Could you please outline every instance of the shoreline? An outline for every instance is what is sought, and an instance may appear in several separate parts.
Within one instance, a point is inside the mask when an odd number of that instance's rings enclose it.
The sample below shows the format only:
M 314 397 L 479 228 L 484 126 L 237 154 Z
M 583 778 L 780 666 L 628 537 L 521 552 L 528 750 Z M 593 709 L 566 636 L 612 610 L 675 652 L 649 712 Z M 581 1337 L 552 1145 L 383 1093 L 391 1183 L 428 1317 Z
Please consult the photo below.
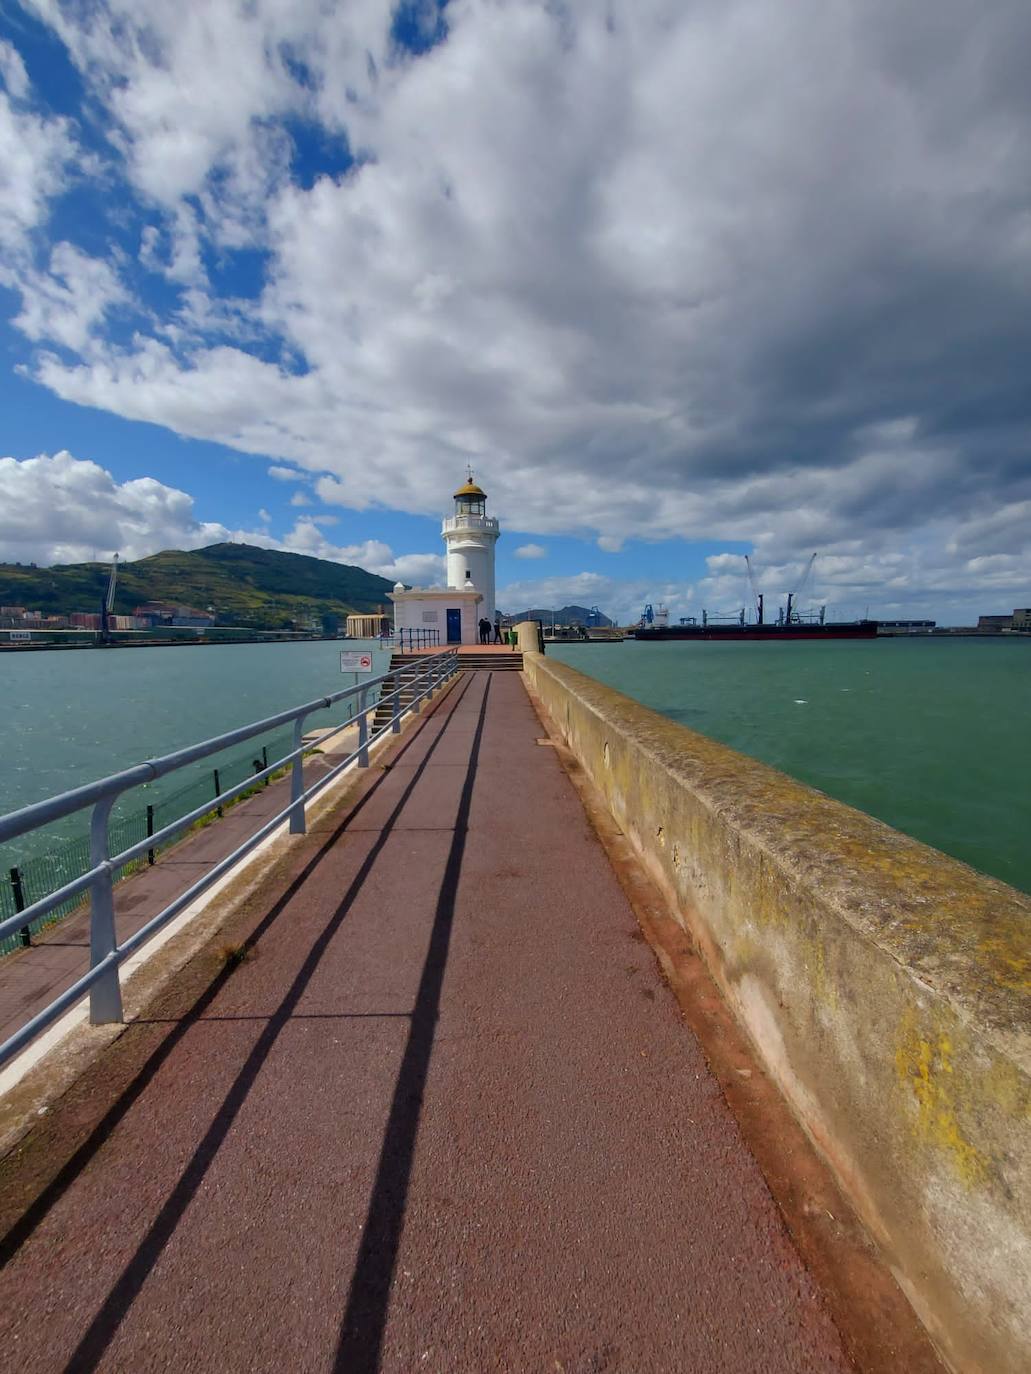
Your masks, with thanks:
M 55 650 L 59 651 L 167 647 L 222 647 L 243 644 L 292 644 L 322 642 L 356 642 L 340 636 L 321 635 L 290 638 L 267 638 L 256 635 L 246 635 L 238 638 L 213 640 L 204 638 L 188 639 L 163 639 L 118 641 L 106 644 L 98 643 L 23 642 L 15 643 L 0 643 L 0 653 L 19 653 Z

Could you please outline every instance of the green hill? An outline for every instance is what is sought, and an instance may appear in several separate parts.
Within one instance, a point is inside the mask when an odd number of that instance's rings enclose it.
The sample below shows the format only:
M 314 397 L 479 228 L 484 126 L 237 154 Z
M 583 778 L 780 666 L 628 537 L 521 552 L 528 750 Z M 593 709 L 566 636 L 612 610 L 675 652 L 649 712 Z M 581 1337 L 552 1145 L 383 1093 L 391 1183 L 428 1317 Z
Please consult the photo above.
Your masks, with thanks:
M 614 623 L 607 615 L 583 606 L 572 604 L 555 609 L 533 608 L 514 614 L 513 620 L 541 620 L 546 624 L 555 623 L 561 625 L 571 625 L 575 624 L 611 627 Z
M 329 616 L 341 618 L 351 611 L 373 611 L 386 604 L 392 582 L 355 566 L 242 544 L 223 543 L 192 551 L 168 550 L 141 560 L 119 564 L 114 613 L 128 614 L 145 601 L 173 602 L 203 609 L 214 608 L 218 623 L 266 629 L 290 627 L 295 620 Z M 0 603 L 64 615 L 77 611 L 96 611 L 107 588 L 110 566 L 92 563 L 41 568 L 0 562 Z

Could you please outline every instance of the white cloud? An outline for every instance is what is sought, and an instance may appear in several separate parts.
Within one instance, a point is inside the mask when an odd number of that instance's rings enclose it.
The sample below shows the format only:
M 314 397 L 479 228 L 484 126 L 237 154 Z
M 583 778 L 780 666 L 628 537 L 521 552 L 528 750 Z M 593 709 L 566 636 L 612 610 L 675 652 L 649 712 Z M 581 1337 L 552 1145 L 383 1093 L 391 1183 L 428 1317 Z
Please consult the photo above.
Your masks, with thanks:
M 17 50 L 8 42 L 0 40 L 0 79 L 13 100 L 24 100 L 29 92 L 29 80 L 23 60 Z
M 95 334 L 110 312 L 130 301 L 129 294 L 108 262 L 86 255 L 72 244 L 60 241 L 51 251 L 48 273 L 25 270 L 19 282 L 23 308 L 13 322 L 28 338 L 38 342 L 56 343 L 74 352 L 85 355 L 92 352 Z
M 320 500 L 328 504 L 337 504 L 356 510 L 366 510 L 372 503 L 369 486 L 357 480 L 349 471 L 347 476 L 321 476 L 315 483 L 315 490 Z M 328 462 L 323 466 L 329 466 Z
M 1023 509 L 1030 498 L 1031 243 L 1023 188 L 1031 177 L 1027 95 L 1011 58 L 1031 42 L 1031 10 L 1017 0 L 1001 0 L 988 27 L 975 0 L 947 0 L 939 25 L 877 0 L 671 4 L 671 0 L 555 5 L 458 0 L 447 7 L 448 40 L 414 61 L 390 53 L 390 11 L 378 0 L 217 3 L 180 10 L 156 0 L 112 0 L 85 7 L 33 0 L 33 11 L 67 43 L 148 221 L 139 256 L 186 292 L 132 341 L 108 332 L 117 283 L 30 273 L 20 327 L 39 347 L 30 372 L 60 397 L 293 465 L 333 507 L 438 512 L 469 459 L 501 518 L 533 532 L 590 534 L 610 554 L 627 538 L 747 541 L 767 570 L 786 566 L 807 548 L 853 562 L 851 588 L 880 569 L 885 596 L 962 595 L 1028 581 Z M 19 110 L 0 96 L 0 235 L 24 245 L 67 176 L 70 126 Z M 259 300 L 218 300 L 204 276 L 203 261 L 243 244 L 268 254 Z M 364 155 L 348 173 L 302 184 L 291 171 L 291 126 Z M 8 91 L 25 93 L 20 67 L 7 60 Z M 46 351 L 47 339 L 81 353 L 76 361 Z
M 23 460 L 0 458 L 0 559 L 45 564 L 109 559 L 114 552 L 129 560 L 167 548 L 193 548 L 230 539 L 360 566 L 390 579 L 416 585 L 443 584 L 445 559 L 439 552 L 398 553 L 382 540 L 370 539 L 354 544 L 335 544 L 325 533 L 338 519 L 335 515 L 300 516 L 284 537 L 274 537 L 266 529 L 232 529 L 196 518 L 193 496 L 145 476 L 119 483 L 100 465 L 64 452 Z M 1031 600 L 1031 551 L 1024 522 L 1026 508 L 1016 504 L 999 523 L 1007 533 L 1003 547 L 1016 548 L 1007 535 L 1015 523 L 1024 552 L 964 552 L 1000 538 L 994 523 L 985 537 L 971 521 L 959 532 L 960 548 L 950 554 L 939 540 L 916 552 L 887 549 L 818 556 L 800 607 L 827 605 L 831 618 L 861 616 L 868 605 L 876 616 L 919 614 L 938 618 L 941 623 L 969 623 L 982 610 L 1008 611 Z M 509 611 L 574 603 L 598 607 L 622 624 L 637 620 L 645 603 L 666 604 L 674 619 L 702 611 L 733 613 L 752 602 L 742 555 L 728 551 L 708 557 L 706 576 L 694 582 L 665 578 L 616 578 L 589 569 L 572 575 L 511 582 L 499 589 L 498 604 Z M 790 557 L 779 562 L 756 560 L 756 574 L 771 616 L 788 591 L 798 589 L 808 559 Z
M 188 549 L 231 540 L 360 566 L 390 579 L 422 584 L 442 581 L 445 570 L 444 556 L 430 552 L 396 555 L 387 543 L 371 539 L 355 545 L 335 545 L 323 531 L 337 522 L 334 515 L 302 516 L 282 539 L 270 535 L 267 529 L 229 529 L 220 523 L 201 521 L 194 515 L 194 497 L 146 476 L 120 483 L 99 464 L 62 452 L 28 459 L 0 458 L 0 560 L 44 565 L 110 559 L 115 552 L 128 561 L 168 548 Z M 267 526 L 270 512 L 261 508 L 257 518 Z
M 934 541 L 919 550 L 885 549 L 818 556 L 803 585 L 809 558 L 792 556 L 777 562 L 754 561 L 757 584 L 764 595 L 766 618 L 775 618 L 788 593 L 802 591 L 796 607 L 805 611 L 826 607 L 828 619 L 855 619 L 868 613 L 876 618 L 911 616 L 932 618 L 945 625 L 976 623 L 978 613 L 1007 612 L 1031 599 L 1031 553 L 976 556 L 957 560 Z M 618 578 L 595 572 L 513 582 L 498 589 L 498 603 L 508 611 L 534 606 L 548 608 L 570 603 L 594 605 L 620 623 L 636 623 L 645 604 L 666 605 L 673 620 L 688 616 L 700 617 L 702 608 L 719 615 L 737 615 L 743 607 L 751 617 L 753 600 L 743 555 L 726 551 L 706 558 L 707 575 L 692 581 L 661 576 Z
M 98 464 L 61 452 L 20 461 L 12 457 L 0 458 L 0 555 L 5 561 L 36 562 L 44 565 L 110 558 L 116 552 L 128 560 L 145 556 L 164 548 L 193 548 L 228 539 L 229 531 L 221 524 L 199 521 L 194 514 L 192 496 L 147 477 L 119 483 Z
M 557 576 L 541 579 L 515 581 L 498 589 L 498 600 L 507 610 L 524 609 L 528 607 L 550 607 L 572 602 L 591 605 L 601 596 L 610 595 L 617 584 L 611 579 L 599 573 L 584 571 L 577 574 Z
M 374 570 L 379 572 L 384 576 L 392 577 L 414 586 L 444 586 L 446 576 L 446 561 L 443 556 L 432 553 L 401 554 L 393 558 L 389 564 L 382 564 Z
M 531 542 L 520 546 L 514 550 L 514 555 L 519 558 L 524 559 L 542 559 L 547 557 L 547 550 L 544 546 Z
M 296 469 L 279 465 L 270 465 L 268 469 L 268 476 L 278 481 L 287 482 L 294 482 L 306 480 L 308 474 L 301 472 Z
M 290 499 L 290 505 L 294 507 L 305 507 L 313 504 L 312 499 L 305 491 L 298 490 L 293 493 Z
M 345 9 L 316 0 L 258 0 L 246 6 L 220 2 L 175 9 L 159 0 L 113 0 L 81 10 L 52 0 L 28 0 L 29 7 L 60 36 L 95 97 L 105 108 L 131 183 L 143 199 L 165 208 L 174 220 L 189 196 L 198 199 L 205 219 L 223 244 L 247 244 L 259 233 L 267 194 L 289 169 L 290 139 L 277 122 L 283 118 L 320 119 L 342 137 L 344 116 L 354 125 L 375 85 L 368 54 L 384 54 L 391 18 L 380 0 L 350 0 Z
M 207 285 L 207 274 L 203 264 L 201 245 L 201 229 L 197 214 L 191 206 L 180 204 L 169 218 L 166 226 L 148 224 L 142 229 L 139 256 L 141 263 L 149 270 L 159 273 L 172 282 L 189 287 L 201 288 Z
M 415 585 L 430 585 L 442 582 L 446 572 L 446 562 L 443 555 L 434 553 L 416 553 L 395 555 L 390 546 L 382 541 L 371 539 L 352 545 L 337 545 L 327 538 L 321 527 L 335 517 L 303 516 L 298 518 L 292 530 L 280 540 L 263 540 L 266 545 L 325 559 L 358 566 L 394 581 L 399 580 Z
M 17 111 L 8 95 L 0 90 L 0 250 L 15 257 L 26 251 L 30 233 L 43 224 L 48 214 L 49 202 L 65 188 L 69 174 L 68 165 L 77 153 L 68 122 L 65 118 L 46 118 L 28 111 Z M 19 69 L 8 59 L 4 72 L 5 81 L 12 96 L 17 97 L 20 86 Z M 12 285 L 11 273 L 0 265 L 0 283 Z

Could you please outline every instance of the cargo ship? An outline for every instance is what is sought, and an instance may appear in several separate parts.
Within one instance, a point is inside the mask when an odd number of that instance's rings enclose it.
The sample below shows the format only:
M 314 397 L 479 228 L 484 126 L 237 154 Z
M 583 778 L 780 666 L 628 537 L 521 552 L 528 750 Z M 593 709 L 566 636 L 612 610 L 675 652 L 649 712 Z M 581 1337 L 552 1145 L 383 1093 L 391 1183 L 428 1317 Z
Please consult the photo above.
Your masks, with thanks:
M 744 623 L 726 622 L 646 625 L 637 628 L 631 632 L 638 641 L 661 642 L 678 640 L 733 641 L 745 640 L 756 641 L 853 639 L 871 639 L 877 637 L 877 622 L 871 619 L 849 622 Z
M 825 606 L 812 613 L 800 613 L 796 608 L 799 593 L 811 577 L 817 554 L 812 554 L 796 592 L 787 593 L 787 607 L 779 607 L 776 620 L 765 621 L 764 595 L 759 591 L 749 556 L 743 557 L 754 599 L 754 620 L 749 621 L 744 607 L 731 615 L 710 614 L 703 609 L 700 622 L 692 616 L 670 625 L 668 609 L 660 605 L 654 612 L 651 605 L 646 606 L 639 625 L 629 632 L 639 641 L 662 642 L 676 640 L 732 641 L 740 640 L 763 641 L 850 639 L 870 639 L 878 637 L 878 621 L 867 619 L 843 622 L 825 621 Z

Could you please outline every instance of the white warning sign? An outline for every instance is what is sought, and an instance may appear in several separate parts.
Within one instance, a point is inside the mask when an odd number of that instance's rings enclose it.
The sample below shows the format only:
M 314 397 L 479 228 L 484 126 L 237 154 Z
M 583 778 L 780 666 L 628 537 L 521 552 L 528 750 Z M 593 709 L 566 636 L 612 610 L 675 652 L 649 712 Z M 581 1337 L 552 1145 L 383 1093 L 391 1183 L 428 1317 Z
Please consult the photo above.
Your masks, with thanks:
M 365 651 L 355 651 L 349 650 L 340 652 L 340 672 L 369 673 L 373 672 L 373 657 L 371 652 Z

